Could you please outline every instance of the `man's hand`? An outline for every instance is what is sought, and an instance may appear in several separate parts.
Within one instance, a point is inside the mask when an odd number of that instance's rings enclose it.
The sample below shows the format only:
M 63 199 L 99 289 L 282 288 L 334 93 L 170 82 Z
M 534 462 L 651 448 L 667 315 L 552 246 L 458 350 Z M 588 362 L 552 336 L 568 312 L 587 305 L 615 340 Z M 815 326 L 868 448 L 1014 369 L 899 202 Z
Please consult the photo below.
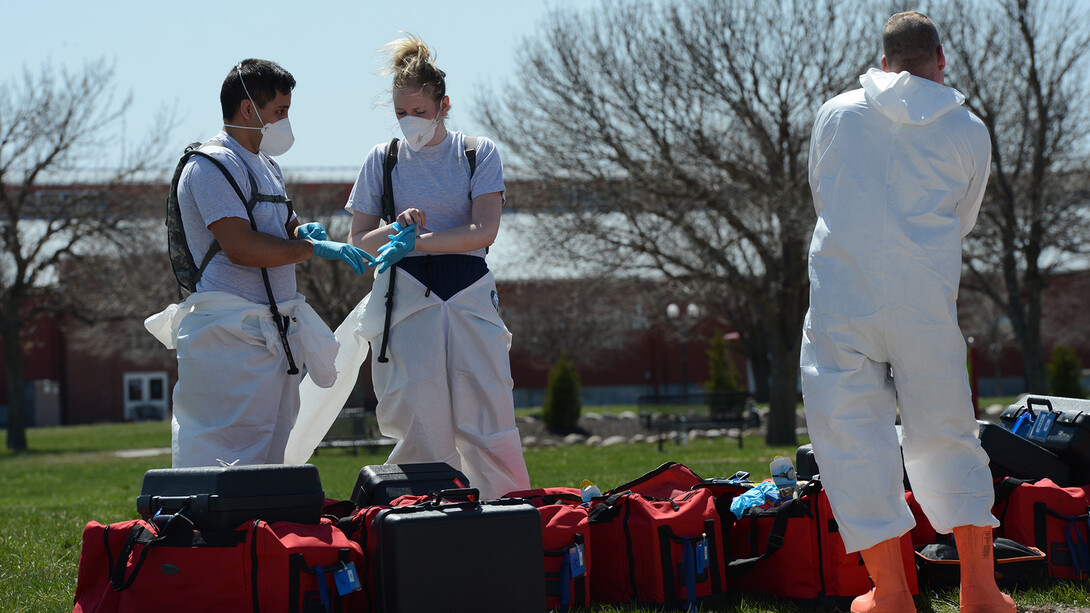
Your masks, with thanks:
M 318 222 L 311 222 L 297 226 L 296 233 L 296 237 L 301 240 L 306 239 L 310 239 L 314 241 L 324 241 L 328 238 L 326 229 Z
M 376 260 L 366 252 L 348 244 L 325 240 L 313 241 L 313 254 L 317 257 L 329 260 L 342 260 L 354 269 L 357 274 L 361 274 L 371 265 L 375 264 Z

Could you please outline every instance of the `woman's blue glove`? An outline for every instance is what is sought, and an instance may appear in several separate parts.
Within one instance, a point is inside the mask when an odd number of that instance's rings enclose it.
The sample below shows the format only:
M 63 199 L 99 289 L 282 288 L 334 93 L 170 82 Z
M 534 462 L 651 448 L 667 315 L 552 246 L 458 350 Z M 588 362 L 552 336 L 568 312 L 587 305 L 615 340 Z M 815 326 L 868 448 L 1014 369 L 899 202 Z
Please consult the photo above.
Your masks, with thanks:
M 317 222 L 310 222 L 301 225 L 297 228 L 296 233 L 298 239 L 310 239 L 314 241 L 323 241 L 328 239 L 327 232 L 321 223 Z
M 340 260 L 352 267 L 357 274 L 362 274 L 367 268 L 369 264 L 374 265 L 376 260 L 366 252 L 348 244 L 325 240 L 313 241 L 313 255 L 329 260 Z
M 382 274 L 406 255 L 415 249 L 416 224 L 412 224 L 406 228 L 402 229 L 399 223 L 395 222 L 391 227 L 398 234 L 388 235 L 391 241 L 378 249 L 379 257 L 375 260 L 378 267 L 378 273 Z

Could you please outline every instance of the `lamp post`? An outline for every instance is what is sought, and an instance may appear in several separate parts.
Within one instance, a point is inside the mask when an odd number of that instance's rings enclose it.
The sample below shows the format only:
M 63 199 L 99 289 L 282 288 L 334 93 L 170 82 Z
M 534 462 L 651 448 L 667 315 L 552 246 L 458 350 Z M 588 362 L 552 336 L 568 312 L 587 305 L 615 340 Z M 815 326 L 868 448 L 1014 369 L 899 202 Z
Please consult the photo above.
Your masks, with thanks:
M 687 398 L 689 392 L 688 377 L 688 334 L 699 318 L 701 313 L 700 306 L 690 302 L 683 310 L 679 305 L 672 303 L 667 306 L 667 317 L 671 324 L 677 330 L 681 343 L 681 372 L 682 394 Z

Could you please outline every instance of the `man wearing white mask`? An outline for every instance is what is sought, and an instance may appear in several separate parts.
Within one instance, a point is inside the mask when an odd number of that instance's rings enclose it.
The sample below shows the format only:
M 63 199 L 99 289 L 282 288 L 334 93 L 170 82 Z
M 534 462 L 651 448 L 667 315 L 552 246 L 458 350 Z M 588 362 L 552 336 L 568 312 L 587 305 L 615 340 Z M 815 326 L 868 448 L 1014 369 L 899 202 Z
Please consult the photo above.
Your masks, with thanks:
M 343 261 L 361 274 L 372 260 L 365 252 L 349 245 L 326 240 L 326 231 L 317 223 L 300 224 L 287 197 L 281 168 L 271 157 L 287 152 L 294 140 L 288 117 L 295 80 L 287 71 L 271 61 L 247 59 L 230 69 L 219 93 L 225 127 L 188 159 L 177 178 L 177 202 L 188 249 L 202 265 L 194 291 L 185 301 L 147 319 L 145 326 L 169 348 L 178 349 L 178 381 L 173 394 L 172 443 L 173 467 L 283 462 L 285 443 L 298 413 L 300 369 L 306 369 L 319 384 L 331 385 L 337 376 L 333 366 L 338 344 L 327 326 L 296 291 L 295 264 L 314 257 Z
M 422 40 L 409 36 L 388 44 L 389 73 L 393 75 L 392 102 L 403 136 L 391 175 L 393 217 L 383 222 L 384 166 L 389 144 L 377 144 L 366 157 L 346 207 L 353 215 L 351 244 L 382 255 L 374 287 L 361 304 L 362 317 L 356 333 L 371 345 L 374 384 L 378 402 L 377 417 L 382 434 L 398 441 L 387 463 L 444 462 L 462 470 L 485 499 L 530 487 L 514 416 L 509 356 L 511 336 L 499 315 L 495 282 L 484 258 L 499 229 L 505 189 L 499 152 L 492 141 L 448 130 L 445 124 L 451 105 L 446 92 L 445 73 L 433 64 L 431 51 Z M 392 308 L 387 316 L 386 293 L 392 294 Z

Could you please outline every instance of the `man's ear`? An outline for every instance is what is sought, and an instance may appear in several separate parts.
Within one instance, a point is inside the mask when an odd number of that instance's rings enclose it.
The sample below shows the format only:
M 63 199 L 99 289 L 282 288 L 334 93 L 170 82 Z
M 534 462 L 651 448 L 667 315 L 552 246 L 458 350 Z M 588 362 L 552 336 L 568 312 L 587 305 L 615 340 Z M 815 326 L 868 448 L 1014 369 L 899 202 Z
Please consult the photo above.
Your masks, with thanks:
M 883 55 L 881 58 L 881 67 L 884 72 L 890 72 L 890 70 L 888 66 L 886 57 L 883 53 Z
M 240 103 L 239 109 L 238 109 L 240 117 L 245 120 L 250 120 L 254 114 L 254 109 L 253 104 L 248 98 L 244 98 Z
M 942 71 L 946 68 L 946 62 L 944 52 L 941 45 L 936 49 L 937 57 L 937 65 L 939 70 Z

